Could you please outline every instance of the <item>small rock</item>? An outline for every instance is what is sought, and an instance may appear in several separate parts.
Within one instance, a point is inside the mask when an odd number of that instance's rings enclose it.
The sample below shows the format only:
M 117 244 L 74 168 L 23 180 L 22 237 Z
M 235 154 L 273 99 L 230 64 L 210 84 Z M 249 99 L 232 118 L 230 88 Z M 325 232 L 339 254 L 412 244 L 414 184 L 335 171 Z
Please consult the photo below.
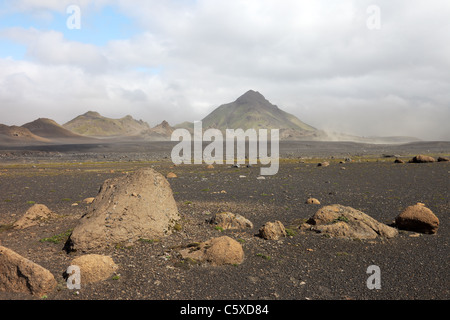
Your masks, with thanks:
M 211 224 L 214 224 L 224 229 L 224 230 L 233 229 L 244 229 L 248 228 L 252 229 L 253 227 L 253 223 L 249 220 L 238 214 L 236 214 L 229 212 L 222 212 L 224 213 L 219 213 L 215 214 L 213 218 L 210 221 Z
M 306 204 L 316 204 L 320 205 L 320 201 L 318 199 L 314 198 L 310 198 L 306 200 Z
M 199 243 L 192 247 L 192 246 L 181 250 L 180 253 L 183 258 L 201 262 L 207 262 L 214 266 L 217 266 L 231 264 L 233 265 L 242 263 L 244 259 L 244 252 L 240 243 L 233 239 L 227 236 L 223 236 L 225 237 L 213 238 L 205 242 Z
M 329 162 L 325 161 L 324 162 L 318 163 L 318 165 L 316 166 L 323 167 L 328 167 L 330 165 Z
M 287 235 L 284 225 L 279 221 L 274 221 L 276 222 L 268 222 L 259 229 L 259 236 L 267 240 L 278 240 L 282 237 L 286 237 Z
M 94 197 L 90 197 L 85 199 L 84 198 L 83 203 L 87 204 L 91 204 L 95 199 Z
M 177 175 L 175 173 L 171 172 L 167 174 L 167 178 L 177 178 Z
M 56 218 L 59 216 L 53 212 L 46 206 L 42 204 L 36 204 L 27 210 L 25 214 L 14 223 L 13 226 L 16 229 L 25 229 L 39 224 L 45 221 L 51 220 Z
M 435 216 L 433 212 L 422 204 L 415 204 L 417 205 L 410 206 L 397 216 L 395 220 L 395 224 L 399 229 L 411 231 L 428 234 L 436 234 L 439 227 L 439 219 Z
M 436 162 L 436 159 L 432 157 L 424 155 L 418 155 L 413 158 L 413 159 L 408 162 L 413 163 L 431 163 Z
M 71 265 L 80 267 L 81 285 L 91 283 L 102 281 L 108 279 L 118 268 L 111 257 L 107 256 L 100 255 L 94 254 L 88 254 L 76 258 L 72 260 Z
M 439 157 L 438 160 L 438 162 L 449 162 L 450 160 L 449 158 L 445 157 Z

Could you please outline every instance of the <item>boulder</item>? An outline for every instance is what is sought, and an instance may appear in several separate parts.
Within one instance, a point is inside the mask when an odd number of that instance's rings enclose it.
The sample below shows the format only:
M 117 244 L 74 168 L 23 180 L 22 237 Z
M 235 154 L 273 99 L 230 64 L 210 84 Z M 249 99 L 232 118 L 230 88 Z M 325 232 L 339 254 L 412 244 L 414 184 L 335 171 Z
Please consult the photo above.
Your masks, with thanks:
M 259 236 L 267 240 L 278 240 L 283 237 L 286 237 L 287 235 L 284 225 L 279 221 L 274 221 L 276 222 L 268 222 L 259 229 Z
M 93 283 L 105 280 L 112 276 L 118 267 L 114 262 L 112 258 L 108 256 L 92 254 L 88 254 L 76 258 L 72 260 L 71 265 L 74 266 L 78 266 L 80 269 L 81 285 L 86 284 Z
M 42 204 L 35 204 L 28 209 L 24 215 L 15 222 L 14 221 L 13 227 L 16 229 L 25 229 L 37 225 L 42 224 L 40 223 L 53 219 L 57 219 L 58 215 L 52 211 L 46 206 Z
M 408 207 L 401 213 L 396 217 L 395 222 L 396 225 L 399 229 L 411 231 L 428 234 L 435 234 L 439 227 L 439 220 L 433 212 L 422 204 L 418 203 L 418 204 Z
M 205 242 L 191 245 L 179 252 L 184 259 L 190 259 L 199 262 L 207 262 L 214 266 L 217 266 L 231 264 L 233 265 L 242 263 L 244 259 L 244 252 L 240 243 L 233 239 L 227 236 L 217 238 L 213 238 Z
M 387 238 L 394 238 L 399 233 L 396 229 L 379 222 L 364 213 L 353 208 L 335 204 L 337 205 L 326 206 L 320 209 L 304 224 L 300 228 L 303 230 L 311 230 L 328 235 L 332 237 L 359 239 L 373 239 L 379 236 Z
M 229 212 L 224 212 L 222 213 L 218 213 L 213 216 L 210 221 L 210 223 L 222 228 L 225 230 L 230 229 L 245 229 L 247 228 L 252 229 L 253 227 L 253 223 L 249 220 L 238 214 L 236 214 Z
M 0 246 L 0 291 L 5 291 L 27 293 L 40 297 L 53 291 L 57 284 L 56 280 L 50 271 L 7 248 Z
M 429 163 L 436 162 L 436 159 L 432 157 L 424 155 L 416 155 L 411 161 L 410 159 L 410 163 Z
M 175 225 L 180 218 L 170 185 L 165 177 L 152 169 L 144 169 L 105 181 L 89 210 L 80 220 L 78 224 L 74 229 L 66 243 L 65 250 L 70 251 L 80 250 L 85 252 L 126 243 L 132 243 L 141 238 L 152 239 L 163 237 L 171 234 Z

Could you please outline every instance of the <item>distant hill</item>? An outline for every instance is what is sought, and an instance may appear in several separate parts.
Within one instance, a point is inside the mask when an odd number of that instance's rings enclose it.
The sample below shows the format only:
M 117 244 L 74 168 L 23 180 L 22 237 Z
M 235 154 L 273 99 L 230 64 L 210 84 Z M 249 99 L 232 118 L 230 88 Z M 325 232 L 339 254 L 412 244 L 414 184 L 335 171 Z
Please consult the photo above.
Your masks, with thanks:
M 23 127 L 17 126 L 8 126 L 0 123 L 0 141 L 10 143 L 37 143 L 42 142 L 46 143 L 51 141 L 43 137 L 38 136 L 34 134 L 28 129 Z
M 135 120 L 132 116 L 128 115 L 120 119 L 113 119 L 102 116 L 97 112 L 90 111 L 64 124 L 63 127 L 71 131 L 84 136 L 99 137 L 133 136 L 138 135 L 144 131 L 150 129 L 150 126 L 145 122 L 141 120 Z
M 73 139 L 79 138 L 83 138 L 83 137 L 71 131 L 64 128 L 53 120 L 45 118 L 40 118 L 36 120 L 22 125 L 22 127 L 27 129 L 34 134 L 38 136 L 50 139 L 55 139 L 75 138 Z

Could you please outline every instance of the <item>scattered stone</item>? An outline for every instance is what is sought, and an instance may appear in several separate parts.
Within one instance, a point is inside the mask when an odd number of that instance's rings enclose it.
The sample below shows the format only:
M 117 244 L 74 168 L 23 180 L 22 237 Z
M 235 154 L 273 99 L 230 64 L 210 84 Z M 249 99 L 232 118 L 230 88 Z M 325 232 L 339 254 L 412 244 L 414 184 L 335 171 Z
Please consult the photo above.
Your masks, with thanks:
M 440 162 L 449 162 L 450 160 L 449 158 L 445 157 L 439 157 L 437 161 Z
M 5 247 L 0 246 L 0 291 L 5 291 L 27 293 L 40 297 L 53 291 L 56 287 L 57 283 L 53 275 L 48 270 L 37 264 L 27 259 L 13 251 Z
M 328 167 L 330 165 L 329 162 L 325 161 L 324 162 L 318 163 L 318 165 L 316 166 L 323 167 Z
M 225 230 L 232 229 L 248 229 L 246 228 L 252 229 L 253 227 L 253 223 L 249 220 L 238 214 L 236 214 L 229 212 L 225 212 L 221 213 L 217 213 L 210 221 L 210 223 L 222 228 Z
M 259 176 L 258 175 L 257 180 L 265 180 L 265 177 L 263 176 Z
M 436 162 L 436 159 L 432 157 L 424 155 L 420 155 L 416 156 L 411 160 L 408 162 L 413 163 L 431 163 Z
M 171 234 L 180 217 L 169 182 L 162 175 L 150 168 L 144 168 L 129 174 L 111 179 L 105 181 L 89 210 L 81 219 L 79 223 L 74 229 L 67 242 L 65 249 L 69 251 L 79 250 L 86 251 L 108 247 L 124 243 L 132 243 L 140 239 L 156 239 Z M 131 197 L 132 192 L 140 195 L 138 197 Z
M 94 197 L 90 197 L 85 199 L 84 198 L 83 203 L 87 204 L 91 204 L 95 199 Z
M 279 221 L 274 221 L 276 222 L 268 222 L 259 229 L 259 236 L 267 240 L 278 240 L 283 237 L 286 237 L 287 235 L 284 225 Z
M 397 229 L 391 227 L 377 221 L 366 214 L 353 208 L 340 205 L 332 205 L 330 206 L 326 206 L 320 209 L 304 224 L 300 226 L 300 230 L 312 230 L 317 232 L 326 234 L 332 237 L 337 237 L 357 239 L 373 239 L 379 236 L 390 238 L 395 237 L 398 233 Z
M 436 234 L 439 227 L 439 220 L 433 212 L 423 204 L 417 204 L 412 206 L 407 207 L 403 212 L 398 215 L 395 221 L 397 228 L 404 230 L 411 231 L 428 234 Z
M 217 238 L 213 238 L 205 242 L 192 244 L 186 248 L 181 250 L 180 253 L 183 259 L 188 259 L 199 262 L 207 262 L 215 266 L 231 264 L 233 265 L 242 263 L 244 259 L 244 252 L 240 243 L 233 239 L 227 236 Z
M 177 175 L 175 173 L 171 172 L 167 174 L 167 178 L 177 178 Z
M 306 200 L 306 204 L 315 204 L 320 205 L 320 201 L 318 199 L 314 198 L 310 198 Z
M 81 285 L 86 284 L 93 283 L 105 280 L 112 276 L 118 268 L 111 257 L 107 256 L 92 254 L 88 254 L 76 258 L 72 260 L 71 265 L 74 266 L 78 266 L 80 269 Z
M 74 203 L 70 206 L 74 207 L 80 205 L 78 203 Z
M 37 225 L 41 224 L 43 222 L 58 218 L 58 215 L 52 211 L 46 206 L 42 204 L 35 204 L 27 210 L 26 213 L 13 224 L 13 228 L 18 229 L 25 229 Z

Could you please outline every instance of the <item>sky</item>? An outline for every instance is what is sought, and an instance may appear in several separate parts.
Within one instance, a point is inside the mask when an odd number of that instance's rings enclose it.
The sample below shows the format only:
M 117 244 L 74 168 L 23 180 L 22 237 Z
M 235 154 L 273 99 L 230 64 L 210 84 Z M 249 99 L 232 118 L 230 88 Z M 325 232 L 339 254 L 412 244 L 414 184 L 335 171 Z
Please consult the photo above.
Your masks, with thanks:
M 426 140 L 450 140 L 450 2 L 446 0 L 419 1 L 415 0 L 341 0 L 335 1 L 277 0 L 38 0 L 0 0 L 0 124 L 21 125 L 41 117 L 50 118 L 62 124 L 87 111 L 96 111 L 107 117 L 118 118 L 130 115 L 154 126 L 166 119 L 172 125 L 187 121 L 201 120 L 220 105 L 234 101 L 248 90 L 259 91 L 271 102 L 305 122 L 319 129 L 363 136 L 411 136 Z

